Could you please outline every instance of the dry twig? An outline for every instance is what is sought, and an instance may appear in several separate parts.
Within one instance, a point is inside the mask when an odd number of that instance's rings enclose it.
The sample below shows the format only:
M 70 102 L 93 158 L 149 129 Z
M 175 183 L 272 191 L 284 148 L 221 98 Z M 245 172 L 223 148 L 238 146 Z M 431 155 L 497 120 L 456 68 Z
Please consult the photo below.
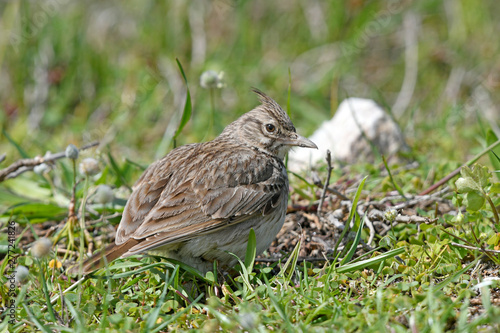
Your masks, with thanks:
M 14 178 L 27 171 L 31 170 L 36 166 L 45 163 L 57 160 L 65 157 L 65 151 L 53 154 L 46 154 L 46 156 L 42 157 L 39 156 L 32 159 L 21 159 L 13 163 L 6 168 L 0 170 L 0 182 L 1 182 L 7 179 Z M 94 142 L 84 146 L 79 149 L 80 151 L 88 149 L 97 146 L 100 142 Z
M 326 158 L 328 169 L 327 174 L 327 178 L 323 188 L 323 190 L 318 207 L 317 211 L 318 215 L 321 213 L 322 208 L 326 195 L 327 189 L 329 185 L 331 174 L 331 173 L 333 169 L 331 162 L 331 154 L 330 150 L 327 150 L 326 154 Z
M 475 156 L 470 160 L 469 161 L 453 171 L 448 175 L 443 178 L 425 190 L 418 194 L 421 196 L 428 194 L 432 192 L 447 182 L 460 173 L 461 168 L 464 166 L 470 166 L 476 162 L 479 158 L 493 149 L 497 146 L 500 145 L 500 140 L 498 140 L 492 144 L 484 149 L 484 150 Z
M 471 246 L 466 245 L 453 242 L 451 242 L 450 245 L 467 249 L 481 251 L 479 252 L 484 252 L 495 253 L 500 254 L 500 250 L 493 250 L 487 249 Z

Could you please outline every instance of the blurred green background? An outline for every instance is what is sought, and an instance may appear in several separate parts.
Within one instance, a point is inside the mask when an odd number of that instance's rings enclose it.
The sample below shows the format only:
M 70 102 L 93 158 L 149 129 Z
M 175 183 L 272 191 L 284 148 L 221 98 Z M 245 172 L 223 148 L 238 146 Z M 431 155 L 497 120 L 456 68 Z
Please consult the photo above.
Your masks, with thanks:
M 357 188 L 359 179 L 370 176 L 362 195 L 367 201 L 390 196 L 386 208 L 398 201 L 394 190 L 411 195 L 421 192 L 479 152 L 500 135 L 500 0 L 347 0 L 343 1 L 295 0 L 212 0 L 128 1 L 8 0 L 0 2 L 0 154 L 6 154 L 0 170 L 21 158 L 63 151 L 70 143 L 80 147 L 97 140 L 102 147 L 83 152 L 78 160 L 62 159 L 45 171 L 34 172 L 0 183 L 0 225 L 15 220 L 22 231 L 16 235 L 20 263 L 38 272 L 27 250 L 35 235 L 52 235 L 58 250 L 83 248 L 73 216 L 69 219 L 70 198 L 75 197 L 81 224 L 86 223 L 97 249 L 111 240 L 133 183 L 145 167 L 173 147 L 171 140 L 178 126 L 186 99 L 186 85 L 175 59 L 182 64 L 192 97 L 193 111 L 191 119 L 177 139 L 177 145 L 212 139 L 235 118 L 259 104 L 251 88 L 259 88 L 286 108 L 290 83 L 290 107 L 293 121 L 300 135 L 311 135 L 322 122 L 332 117 L 341 101 L 347 97 L 371 98 L 392 114 L 401 127 L 411 151 L 400 161 L 417 160 L 416 164 L 390 166 L 394 172 L 389 176 L 381 161 L 335 169 L 330 183 L 344 192 Z M 472 286 L 480 282 L 484 266 L 476 265 L 472 273 L 460 270 L 481 254 L 475 250 L 453 249 L 450 245 L 452 228 L 446 235 L 440 229 L 452 225 L 467 244 L 493 249 L 499 238 L 491 226 L 492 211 L 466 212 L 462 207 L 466 199 L 454 198 L 453 207 L 446 206 L 450 195 L 438 194 L 446 201 L 427 201 L 403 212 L 434 219 L 430 224 L 402 223 L 376 242 L 383 246 L 408 247 L 407 254 L 402 256 L 409 266 L 390 263 L 374 275 L 366 270 L 338 275 L 334 270 L 309 270 L 291 280 L 293 270 L 284 269 L 270 285 L 279 292 L 274 299 L 267 281 L 268 296 L 252 293 L 249 303 L 237 301 L 244 293 L 223 292 L 224 308 L 207 299 L 207 304 L 220 311 L 226 325 L 240 322 L 246 313 L 258 313 L 250 320 L 276 326 L 285 323 L 306 330 L 313 325 L 351 330 L 373 324 L 371 331 L 397 327 L 401 331 L 422 327 L 421 331 L 443 331 L 453 326 L 466 332 L 498 323 L 495 303 L 487 301 L 490 294 L 481 289 L 482 308 L 469 306 L 470 295 L 475 295 Z M 115 331 L 126 331 L 137 325 L 151 325 L 150 314 L 161 308 L 168 312 L 162 320 L 176 320 L 172 327 L 199 327 L 209 332 L 216 318 L 204 310 L 181 316 L 188 307 L 176 292 L 177 277 L 165 300 L 160 296 L 161 280 L 155 269 L 145 275 L 87 283 L 84 290 L 68 292 L 68 301 L 54 306 L 63 318 L 76 318 L 71 325 L 96 331 L 112 322 Z M 49 317 L 42 309 L 50 296 L 46 288 L 34 274 L 31 283 L 24 285 L 30 310 L 19 307 L 19 330 L 34 327 Z M 292 175 L 293 201 L 306 206 L 319 198 L 319 190 L 307 181 Z M 86 156 L 98 159 L 101 173 L 89 178 L 74 171 Z M 223 74 L 224 86 L 209 90 L 200 85 L 201 74 L 210 70 Z M 72 282 L 53 268 L 47 282 L 54 295 Z M 109 185 L 114 197 L 113 203 L 99 203 L 95 194 L 100 185 Z M 6 255 L 11 236 L 0 232 L 0 257 Z M 56 252 L 53 258 L 61 260 L 67 268 L 67 252 Z M 325 165 L 319 167 L 319 178 L 326 179 Z M 460 223 L 451 209 L 464 212 Z M 328 207 L 348 207 L 332 200 Z M 7 294 L 7 283 L 1 283 L 0 293 Z M 490 165 L 487 155 L 478 162 Z M 108 303 L 114 313 L 107 317 Z
M 70 143 L 80 146 L 95 140 L 107 141 L 115 155 L 148 164 L 162 154 L 178 124 L 185 100 L 185 85 L 175 60 L 180 59 L 186 74 L 193 99 L 193 116 L 177 142 L 181 144 L 212 139 L 231 121 L 257 104 L 257 99 L 250 91 L 250 87 L 258 87 L 286 107 L 290 70 L 291 76 L 291 106 L 292 118 L 299 132 L 309 136 L 321 122 L 331 117 L 339 103 L 347 96 L 371 98 L 394 114 L 414 152 L 432 161 L 446 159 L 462 162 L 485 146 L 484 131 L 491 127 L 497 131 L 500 82 L 500 22 L 495 15 L 500 12 L 500 3 L 496 1 L 453 0 L 391 1 L 297 1 L 230 1 L 83 1 L 52 0 L 48 1 L 5 1 L 1 3 L 0 86 L 0 121 L 3 132 L 0 141 L 0 152 L 7 154 L 6 165 L 22 156 L 4 134 L 8 134 L 29 156 L 42 155 L 47 151 L 62 151 Z M 212 92 L 216 111 L 212 122 L 210 91 L 200 86 L 199 76 L 206 70 L 223 71 L 225 86 Z

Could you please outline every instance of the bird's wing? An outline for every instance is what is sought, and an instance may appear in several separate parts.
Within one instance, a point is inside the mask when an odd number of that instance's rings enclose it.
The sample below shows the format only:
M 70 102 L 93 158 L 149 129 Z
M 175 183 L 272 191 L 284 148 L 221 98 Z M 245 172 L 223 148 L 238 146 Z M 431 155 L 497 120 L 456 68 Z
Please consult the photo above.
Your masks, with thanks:
M 185 241 L 206 233 L 244 221 L 258 214 L 265 215 L 278 205 L 281 197 L 288 194 L 288 181 L 281 161 L 253 150 L 238 148 L 238 154 L 234 151 L 238 147 L 219 147 L 205 144 L 204 149 L 199 149 L 200 145 L 183 146 L 173 151 L 162 160 L 151 166 L 138 181 L 126 207 L 117 234 L 116 242 L 118 245 L 131 238 L 142 241 L 130 250 L 135 253 L 170 243 Z

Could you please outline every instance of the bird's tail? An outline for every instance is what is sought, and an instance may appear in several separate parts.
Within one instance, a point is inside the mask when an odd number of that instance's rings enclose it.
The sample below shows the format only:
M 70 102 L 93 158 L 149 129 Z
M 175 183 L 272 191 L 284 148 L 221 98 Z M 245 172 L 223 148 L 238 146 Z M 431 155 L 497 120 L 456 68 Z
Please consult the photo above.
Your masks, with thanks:
M 105 248 L 95 253 L 89 258 L 85 260 L 81 266 L 82 268 L 82 273 L 84 276 L 89 274 L 101 268 L 105 267 L 105 265 L 110 263 L 114 260 L 120 257 L 126 253 L 130 249 L 134 246 L 140 242 L 132 238 L 122 244 L 118 245 L 113 243 L 109 245 Z M 68 272 L 69 275 L 77 275 L 80 271 L 80 264 L 77 264 L 69 269 Z

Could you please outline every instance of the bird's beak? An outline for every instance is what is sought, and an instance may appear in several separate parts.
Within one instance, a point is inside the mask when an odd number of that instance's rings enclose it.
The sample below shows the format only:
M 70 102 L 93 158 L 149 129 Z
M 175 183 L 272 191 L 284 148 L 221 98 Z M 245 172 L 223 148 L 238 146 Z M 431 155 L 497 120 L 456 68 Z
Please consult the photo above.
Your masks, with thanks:
M 285 141 L 285 145 L 286 144 L 290 146 L 295 146 L 307 148 L 311 148 L 318 149 L 317 145 L 315 143 L 308 139 L 295 133 L 294 133 L 293 137 Z

